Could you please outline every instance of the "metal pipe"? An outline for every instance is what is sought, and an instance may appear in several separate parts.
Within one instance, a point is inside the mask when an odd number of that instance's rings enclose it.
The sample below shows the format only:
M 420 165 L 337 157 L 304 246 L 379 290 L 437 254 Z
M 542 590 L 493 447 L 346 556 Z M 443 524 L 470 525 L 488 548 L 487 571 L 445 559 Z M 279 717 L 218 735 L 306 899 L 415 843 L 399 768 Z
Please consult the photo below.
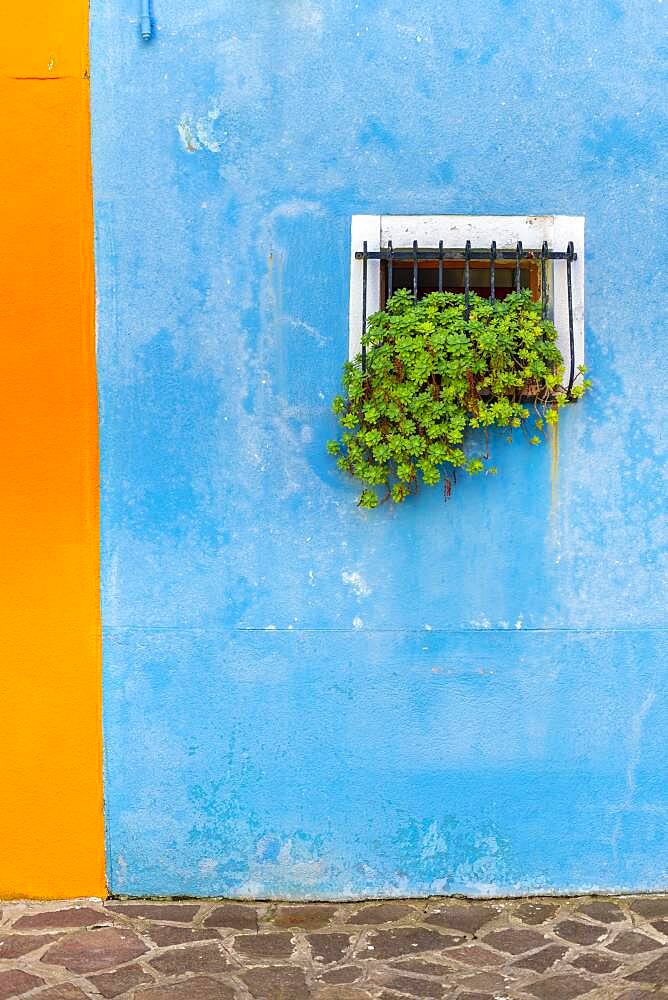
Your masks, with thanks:
M 387 297 L 388 301 L 392 297 L 393 291 L 393 245 L 391 240 L 388 240 L 388 250 L 389 254 L 388 259 L 388 267 L 387 271 L 388 279 L 388 288 Z
M 418 293 L 418 244 L 417 240 L 414 240 L 413 245 L 413 299 L 414 303 L 417 303 Z
M 568 309 L 569 335 L 570 359 L 569 379 L 567 393 L 568 398 L 571 398 L 571 392 L 575 378 L 575 356 L 574 333 L 572 292 L 572 262 L 575 257 L 573 242 L 569 242 L 567 248 L 567 287 Z
M 366 372 L 366 345 L 364 340 L 366 331 L 367 297 L 368 266 L 367 263 L 367 241 L 363 242 L 363 283 L 362 306 L 362 334 L 361 353 L 362 371 Z
M 542 246 L 541 255 L 541 289 L 542 311 L 542 318 L 545 319 L 547 315 L 547 281 L 546 262 L 548 255 L 548 246 L 547 241 L 544 241 Z
M 490 294 L 489 299 L 492 304 L 495 300 L 495 263 L 497 252 L 496 241 L 493 240 L 490 249 Z
M 471 251 L 471 243 L 467 239 L 465 249 L 464 279 L 465 297 L 465 318 L 468 323 L 470 316 L 470 267 L 469 263 Z
M 140 27 L 142 39 L 145 41 L 151 40 L 152 34 L 151 0 L 141 0 L 141 12 Z

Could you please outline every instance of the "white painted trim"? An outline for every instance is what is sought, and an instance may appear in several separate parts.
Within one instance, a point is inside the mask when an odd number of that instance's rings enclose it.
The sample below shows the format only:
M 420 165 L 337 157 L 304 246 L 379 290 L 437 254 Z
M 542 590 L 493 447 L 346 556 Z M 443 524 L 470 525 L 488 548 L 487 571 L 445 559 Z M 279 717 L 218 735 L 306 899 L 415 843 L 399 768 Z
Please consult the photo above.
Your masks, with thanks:
M 351 227 L 350 280 L 349 317 L 349 359 L 353 359 L 360 352 L 361 344 L 363 310 L 362 306 L 363 286 L 363 262 L 355 259 L 355 252 L 363 249 L 363 244 L 366 239 L 368 251 L 380 249 L 381 229 L 381 215 L 353 215 Z M 380 309 L 380 260 L 367 261 L 367 317 Z
M 584 362 L 584 216 L 475 216 L 453 215 L 409 216 L 353 215 L 351 230 L 349 325 L 349 358 L 353 358 L 360 352 L 362 319 L 362 262 L 354 257 L 366 239 L 369 250 L 378 250 L 392 240 L 394 247 L 409 247 L 415 239 L 421 246 L 437 246 L 441 238 L 446 247 L 463 247 L 469 239 L 473 248 L 486 248 L 496 239 L 498 249 L 514 249 L 519 240 L 525 247 L 539 249 L 545 240 L 551 249 L 566 251 L 567 242 L 573 241 L 577 258 L 572 265 L 572 280 L 575 368 Z M 558 332 L 558 344 L 565 361 L 567 379 L 570 356 L 566 278 L 566 261 L 554 261 L 548 268 L 549 299 L 553 321 Z M 367 263 L 367 317 L 380 309 L 380 262 L 372 260 Z

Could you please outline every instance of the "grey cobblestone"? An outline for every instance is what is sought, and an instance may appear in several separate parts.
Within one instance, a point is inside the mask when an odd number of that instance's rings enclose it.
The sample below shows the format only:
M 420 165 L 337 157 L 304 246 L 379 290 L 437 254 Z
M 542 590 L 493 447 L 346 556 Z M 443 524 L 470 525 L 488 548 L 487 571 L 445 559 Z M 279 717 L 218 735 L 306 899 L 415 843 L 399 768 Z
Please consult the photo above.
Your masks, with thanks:
M 3 904 L 0 919 L 0 1000 L 23 996 L 27 1000 L 81 1000 L 85 998 L 128 1000 L 404 1000 L 420 997 L 449 1000 L 668 1000 L 668 896 L 493 900 L 391 900 L 363 903 L 247 903 L 219 900 L 185 901 L 130 900 L 103 902 L 91 900 L 50 903 L 19 902 Z

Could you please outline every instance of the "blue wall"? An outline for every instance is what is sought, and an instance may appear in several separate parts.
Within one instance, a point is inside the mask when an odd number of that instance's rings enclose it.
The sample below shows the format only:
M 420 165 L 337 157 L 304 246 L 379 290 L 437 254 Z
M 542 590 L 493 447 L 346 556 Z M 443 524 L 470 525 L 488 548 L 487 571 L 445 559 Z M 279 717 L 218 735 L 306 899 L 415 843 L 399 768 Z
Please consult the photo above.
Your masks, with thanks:
M 661 6 L 647 0 L 568 0 L 559 4 L 343 0 L 155 0 L 156 38 L 146 45 L 138 37 L 139 0 L 92 0 L 92 61 L 101 417 L 105 765 L 110 884 L 119 893 L 324 897 L 656 888 L 668 885 L 667 709 L 661 474 L 666 363 L 665 280 L 658 266 L 668 229 L 659 212 L 665 140 L 657 43 Z M 579 213 L 587 215 L 586 350 L 595 385 L 591 397 L 567 413 L 552 446 L 494 443 L 498 477 L 460 482 L 447 506 L 436 488 L 396 510 L 359 511 L 356 486 L 342 478 L 324 448 L 335 427 L 329 408 L 346 354 L 350 216 L 363 213 Z

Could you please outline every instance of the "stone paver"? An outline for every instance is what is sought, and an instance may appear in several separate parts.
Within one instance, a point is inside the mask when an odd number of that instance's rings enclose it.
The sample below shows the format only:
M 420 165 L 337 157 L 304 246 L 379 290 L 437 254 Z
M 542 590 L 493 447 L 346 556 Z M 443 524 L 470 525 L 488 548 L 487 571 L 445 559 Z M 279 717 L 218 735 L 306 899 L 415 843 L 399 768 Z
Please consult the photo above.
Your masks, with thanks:
M 210 978 L 197 976 L 171 984 L 167 983 L 157 986 L 151 987 L 144 991 L 134 991 L 133 997 L 141 997 L 147 1000 L 234 1000 L 235 992 L 233 988 Z
M 209 974 L 228 971 L 232 969 L 228 954 L 223 950 L 222 945 L 214 944 L 186 948 L 182 946 L 169 949 L 150 961 L 151 968 L 161 975 L 168 976 L 175 976 L 188 972 Z
M 530 954 L 516 960 L 513 964 L 514 968 L 528 969 L 535 972 L 544 973 L 549 969 L 566 954 L 568 949 L 562 946 L 553 945 L 549 945 Z M 570 964 L 575 964 L 576 960 L 574 958 Z
M 458 931 L 474 934 L 497 917 L 501 907 L 485 904 L 472 903 L 468 904 L 458 903 L 457 904 L 434 907 L 429 910 L 425 918 L 428 923 Z
M 585 923 L 578 920 L 566 920 L 556 925 L 555 931 L 558 936 L 572 943 L 583 945 L 591 945 L 604 939 L 606 935 L 606 929 L 597 924 L 595 925 Z
M 553 917 L 558 908 L 557 904 L 551 902 L 547 903 L 541 900 L 529 900 L 518 905 L 514 912 L 515 917 L 519 918 L 523 923 L 533 925 L 539 925 L 544 923 Z
M 275 914 L 273 920 L 274 925 L 281 928 L 299 927 L 305 929 L 317 929 L 327 926 L 333 918 L 337 908 L 336 905 L 308 904 L 279 906 Z
M 616 905 L 610 901 L 598 899 L 585 903 L 578 908 L 577 912 L 582 913 L 601 923 L 613 923 L 624 920 L 624 915 Z
M 507 952 L 513 955 L 520 955 L 536 949 L 547 944 L 548 940 L 544 934 L 535 930 L 510 928 L 491 932 L 483 938 L 484 943 L 501 952 Z
M 290 967 L 269 967 L 250 968 L 241 973 L 241 977 L 252 997 L 264 1000 L 306 1000 L 309 996 L 309 992 L 304 971 L 300 968 Z
M 395 922 L 408 917 L 415 913 L 414 907 L 404 903 L 386 902 L 378 904 L 367 905 L 353 911 L 348 917 L 346 922 L 362 926 Z
M 96 909 L 86 906 L 76 906 L 25 914 L 16 921 L 14 926 L 16 930 L 35 930 L 77 928 L 97 926 L 112 923 L 114 918 L 109 912 L 105 913 L 102 908 Z
M 0 935 L 0 959 L 16 959 L 35 951 L 58 939 L 60 935 L 41 934 L 37 935 L 31 934 L 14 934 Z
M 547 978 L 526 987 L 529 992 L 541 1000 L 570 1000 L 591 992 L 595 984 L 577 975 L 563 975 Z
M 218 929 L 213 928 L 182 926 L 170 924 L 151 924 L 146 928 L 146 932 L 154 944 L 159 947 L 214 940 L 220 940 Z
M 162 900 L 71 901 L 43 904 L 29 902 L 3 903 L 0 919 L 0 1000 L 18 997 L 27 1000 L 364 1000 L 496 1000 L 668 1000 L 668 896 L 644 896 L 495 900 L 429 899 L 346 903 L 246 903 L 220 900 L 182 901 Z
M 617 970 L 621 963 L 617 960 L 604 955 L 593 953 L 585 953 L 575 958 L 571 959 L 571 964 L 577 968 L 596 973 L 609 973 Z
M 657 950 L 662 947 L 660 941 L 656 938 L 651 938 L 646 935 L 633 931 L 627 931 L 620 934 L 607 946 L 609 950 L 619 953 L 628 954 L 633 954 Z
M 294 937 L 288 933 L 265 933 L 261 934 L 235 936 L 233 942 L 236 953 L 244 957 L 274 959 L 281 958 L 286 959 L 290 958 L 294 950 Z
M 207 916 L 203 924 L 208 927 L 229 928 L 239 930 L 258 930 L 257 913 L 255 907 L 236 903 L 229 903 L 224 905 L 215 907 Z
M 351 941 L 350 936 L 345 934 L 320 932 L 306 935 L 314 958 L 320 964 L 329 964 L 340 961 L 349 949 Z
M 119 913 L 132 917 L 142 917 L 156 921 L 181 923 L 185 921 L 192 921 L 201 907 L 197 904 L 173 903 L 168 904 L 154 903 L 126 903 L 110 902 L 109 909 L 114 913 Z
M 37 998 L 37 1000 L 86 1000 L 87 996 L 80 988 L 70 983 L 64 983 L 46 989 L 42 989 L 30 995 Z
M 127 993 L 136 987 L 154 982 L 153 978 L 138 965 L 130 963 L 112 972 L 89 977 L 90 981 L 104 998 L 115 998 Z
M 655 986 L 668 986 L 668 946 L 667 945 L 664 953 L 661 957 L 656 959 L 648 964 L 643 964 L 638 970 L 631 974 L 627 975 L 628 979 L 634 982 L 646 983 Z
M 13 970 L 0 971 L 0 1000 L 9 1000 L 9 998 L 21 996 L 38 986 L 43 984 L 43 980 L 20 970 Z
M 52 946 L 42 955 L 41 962 L 51 965 L 61 966 L 71 972 L 78 973 L 96 972 L 118 966 L 138 957 L 148 950 L 136 934 L 126 928 L 101 928 L 85 929 L 64 937 Z

